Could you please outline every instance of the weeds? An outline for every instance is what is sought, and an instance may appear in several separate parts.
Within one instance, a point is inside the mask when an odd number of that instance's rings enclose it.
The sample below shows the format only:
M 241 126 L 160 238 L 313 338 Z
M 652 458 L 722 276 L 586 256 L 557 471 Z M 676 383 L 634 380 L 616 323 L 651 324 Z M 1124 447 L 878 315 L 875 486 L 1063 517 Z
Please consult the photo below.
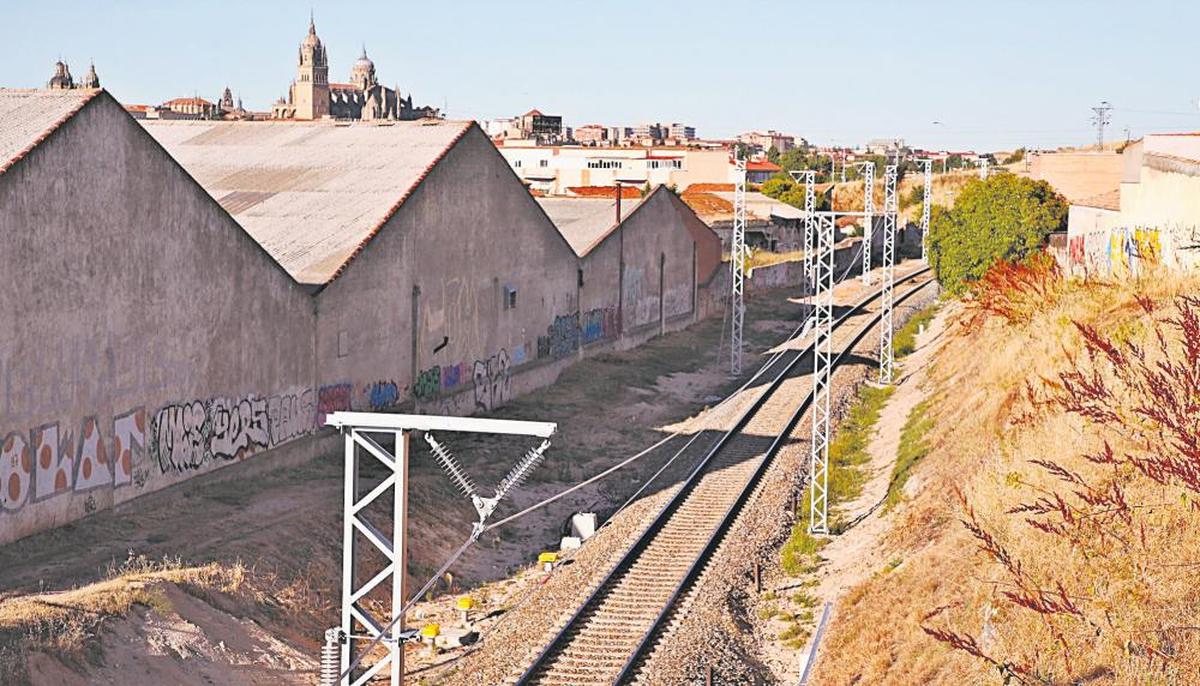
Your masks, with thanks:
M 1035 313 L 1040 311 L 1057 301 L 1063 291 L 1065 283 L 1061 270 L 1053 257 L 1043 252 L 1034 254 L 1022 262 L 999 261 L 991 268 L 973 285 L 970 298 L 966 301 L 972 313 L 965 321 L 968 330 L 976 330 L 990 317 L 1000 317 L 1011 325 L 1026 325 Z
M 904 489 L 910 475 L 916 464 L 928 454 L 930 449 L 926 441 L 926 435 L 933 426 L 933 420 L 929 415 L 930 402 L 926 400 L 919 404 L 911 411 L 901 432 L 900 441 L 897 451 L 897 457 L 884 501 L 883 512 L 888 512 L 903 500 Z
M 992 581 L 1004 621 L 1023 634 L 1024 654 L 1010 658 L 989 650 L 982 639 L 933 620 L 949 608 L 943 606 L 925 615 L 921 625 L 927 636 L 989 665 L 1016 683 L 1074 683 L 1090 674 L 1112 675 L 1117 670 L 1156 675 L 1167 683 L 1196 672 L 1200 630 L 1191 620 L 1199 602 L 1190 587 L 1178 588 L 1171 567 L 1200 567 L 1192 546 L 1200 493 L 1200 298 L 1184 294 L 1162 303 L 1140 293 L 1134 298 L 1142 326 L 1106 323 L 1105 330 L 1094 324 L 1071 320 L 1083 348 L 1080 353 L 1066 351 L 1066 368 L 1037 385 L 1026 384 L 1026 400 L 1036 413 L 1077 418 L 1100 446 L 1075 456 L 1056 453 L 1028 460 L 1032 474 L 1010 473 L 1007 484 L 1030 495 L 999 515 L 1016 518 L 1015 526 L 1002 521 L 984 522 L 966 496 L 959 492 L 962 526 L 1002 578 Z M 1033 266 L 999 270 L 991 282 L 1007 287 L 1009 295 L 980 301 L 980 311 L 1012 323 L 1028 321 L 1031 297 L 1052 298 L 1056 274 Z M 998 533 L 1010 528 L 1013 536 L 1037 537 L 1015 549 Z M 1068 555 L 1051 564 L 1030 554 L 1040 549 Z
M 917 334 L 921 327 L 927 325 L 936 315 L 939 309 L 939 305 L 935 303 L 914 314 L 900 329 L 896 330 L 893 336 L 893 352 L 896 359 L 902 358 L 910 354 L 915 350 Z

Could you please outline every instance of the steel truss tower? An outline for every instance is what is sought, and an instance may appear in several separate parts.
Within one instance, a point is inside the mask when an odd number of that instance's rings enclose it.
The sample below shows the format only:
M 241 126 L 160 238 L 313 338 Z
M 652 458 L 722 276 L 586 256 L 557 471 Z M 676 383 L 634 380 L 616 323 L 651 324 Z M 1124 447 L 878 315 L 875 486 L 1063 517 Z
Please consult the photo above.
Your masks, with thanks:
M 897 186 L 898 169 L 896 165 L 887 165 L 885 172 L 885 191 L 883 233 L 883 269 L 881 295 L 882 314 L 880 328 L 880 354 L 879 383 L 884 384 L 891 384 L 894 374 L 893 328 L 895 239 L 898 215 Z
M 343 553 L 340 627 L 336 631 L 339 648 L 337 686 L 361 686 L 386 675 L 389 686 L 401 686 L 404 672 L 404 644 L 417 638 L 416 630 L 405 630 L 405 596 L 407 489 L 411 431 L 424 431 L 436 458 L 458 488 L 473 501 L 479 516 L 469 542 L 474 542 L 483 531 L 483 524 L 499 502 L 510 490 L 521 483 L 542 459 L 558 426 L 552 423 L 423 415 L 387 414 L 338 411 L 327 416 L 326 425 L 340 428 L 344 443 Z M 526 453 L 502 480 L 491 497 L 482 497 L 456 460 L 427 432 L 440 431 L 535 436 L 543 439 L 542 444 Z M 388 614 L 378 618 L 366 605 L 365 599 L 375 588 L 388 589 Z M 368 490 L 360 487 L 363 462 L 383 464 L 385 476 Z M 390 533 L 376 526 L 370 519 L 391 521 Z M 390 437 L 394 442 L 394 451 L 389 451 L 376 437 Z M 379 644 L 387 648 L 376 660 L 373 650 Z M 431 583 L 415 595 L 423 596 Z M 375 660 L 366 665 L 366 657 Z
M 924 179 L 922 216 L 921 223 L 921 236 L 922 240 L 921 261 L 928 263 L 928 258 L 927 248 L 928 244 L 928 234 L 931 214 L 932 186 L 932 177 L 933 159 L 922 159 L 918 160 L 924 167 L 923 173 Z
M 742 353 L 744 310 L 744 279 L 748 253 L 745 242 L 746 209 L 745 205 L 746 161 L 735 153 L 735 174 L 734 213 L 731 246 L 731 356 L 730 373 L 735 376 L 740 375 L 742 370 Z
M 816 249 L 814 268 L 813 327 L 814 331 L 813 354 L 813 394 L 810 451 L 810 466 L 811 486 L 809 532 L 816 534 L 828 534 L 828 471 L 831 401 L 832 329 L 834 271 L 834 251 L 836 216 L 832 211 L 815 215 Z
M 802 242 L 803 256 L 803 272 L 806 282 L 805 287 L 807 291 L 810 287 L 813 279 L 813 242 L 815 199 L 815 170 L 801 170 L 788 172 L 795 183 L 805 183 L 805 213 Z
M 862 280 L 865 285 L 870 283 L 874 204 L 874 187 L 875 167 L 874 162 L 863 162 L 856 165 L 862 167 L 864 182 L 864 203 L 862 257 Z

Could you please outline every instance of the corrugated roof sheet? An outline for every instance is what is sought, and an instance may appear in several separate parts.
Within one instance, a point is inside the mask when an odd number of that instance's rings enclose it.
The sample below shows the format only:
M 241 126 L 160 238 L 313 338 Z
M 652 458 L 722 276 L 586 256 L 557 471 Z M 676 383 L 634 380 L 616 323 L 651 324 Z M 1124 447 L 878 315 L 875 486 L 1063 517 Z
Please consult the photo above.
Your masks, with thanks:
M 414 122 L 335 124 L 328 122 L 175 121 L 138 122 L 300 283 L 320 285 L 330 282 L 405 200 L 437 162 L 469 129 L 471 122 L 426 121 Z
M 576 254 L 581 257 L 587 254 L 607 236 L 616 226 L 616 199 L 543 197 L 536 199 Z M 621 201 L 621 209 L 622 219 L 627 218 L 644 199 L 626 199 Z
M 52 90 L 0 89 L 0 174 L 7 170 L 74 114 L 101 91 L 89 89 Z

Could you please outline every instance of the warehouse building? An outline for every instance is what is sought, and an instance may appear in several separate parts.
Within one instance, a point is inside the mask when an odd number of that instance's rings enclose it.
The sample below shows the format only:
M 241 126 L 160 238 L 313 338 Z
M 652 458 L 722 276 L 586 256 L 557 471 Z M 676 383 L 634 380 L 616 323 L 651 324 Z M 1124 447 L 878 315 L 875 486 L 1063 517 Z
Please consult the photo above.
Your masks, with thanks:
M 0 329 L 0 543 L 54 526 L 269 449 L 302 450 L 288 442 L 313 430 L 315 318 L 310 296 L 102 89 L 75 89 L 50 91 L 0 91 L 0 254 L 5 255 L 5 284 L 0 311 L 8 325 Z
M 442 120 L 345 124 L 329 122 L 136 121 L 106 92 L 98 89 L 0 92 L 0 250 L 7 258 L 10 283 L 0 307 L 10 325 L 0 337 L 0 544 L 268 451 L 288 460 L 319 454 L 324 416 L 332 411 L 405 409 L 452 414 L 486 411 L 552 382 L 563 369 L 590 352 L 626 348 L 699 318 L 698 291 L 720 271 L 720 240 L 666 187 L 627 204 L 619 221 L 613 200 L 575 199 L 574 221 L 551 222 L 560 209 L 540 206 L 477 124 Z
M 632 347 L 653 336 L 684 327 L 700 318 L 697 302 L 699 291 L 709 283 L 721 263 L 721 241 L 676 194 L 661 185 L 643 199 L 543 198 L 537 200 L 568 242 L 579 260 L 578 293 L 581 345 L 588 346 L 614 341 L 622 348 Z

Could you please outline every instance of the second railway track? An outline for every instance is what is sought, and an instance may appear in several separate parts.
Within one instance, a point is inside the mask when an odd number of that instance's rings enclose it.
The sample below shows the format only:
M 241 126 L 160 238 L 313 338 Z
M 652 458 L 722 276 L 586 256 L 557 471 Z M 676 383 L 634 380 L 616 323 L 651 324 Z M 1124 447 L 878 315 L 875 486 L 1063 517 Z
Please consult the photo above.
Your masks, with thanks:
M 808 399 L 797 402 L 798 393 L 777 393 L 786 386 L 791 390 L 804 381 L 795 375 L 812 346 L 779 355 L 765 370 L 769 383 L 731 429 L 712 446 L 646 528 L 518 679 L 517 684 L 568 684 L 581 686 L 623 683 L 630 680 L 645 655 L 649 653 L 676 602 L 691 586 L 808 404 Z M 834 343 L 838 351 L 851 350 L 880 319 L 874 312 L 859 330 L 846 336 L 840 325 L 864 311 L 879 295 L 878 291 L 857 303 L 835 321 Z M 932 282 L 926 280 L 896 297 L 898 304 Z M 897 284 L 927 275 L 928 269 L 919 270 L 897 280 Z

